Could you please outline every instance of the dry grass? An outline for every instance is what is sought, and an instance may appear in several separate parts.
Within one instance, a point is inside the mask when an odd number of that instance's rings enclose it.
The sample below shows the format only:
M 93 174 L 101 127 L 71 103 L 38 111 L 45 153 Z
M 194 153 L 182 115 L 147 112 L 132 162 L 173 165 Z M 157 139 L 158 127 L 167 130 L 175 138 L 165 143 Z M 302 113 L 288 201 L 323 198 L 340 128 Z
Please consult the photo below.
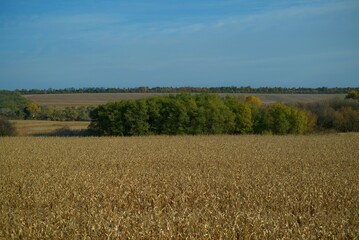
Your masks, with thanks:
M 157 93 L 88 93 L 90 94 L 85 93 L 83 94 L 48 94 L 26 95 L 27 98 L 34 101 L 39 104 L 43 105 L 60 107 L 73 106 L 83 106 L 104 104 L 109 101 L 113 101 L 127 99 L 141 99 L 156 96 L 165 95 L 169 94 Z M 264 103 L 282 102 L 287 103 L 296 103 L 301 102 L 305 103 L 333 99 L 337 98 L 344 99 L 345 94 L 219 94 L 223 96 L 226 95 L 232 95 L 245 98 L 247 96 L 254 95 L 260 97 Z
M 86 130 L 90 122 L 70 121 L 53 121 L 31 120 L 10 120 L 14 125 L 16 129 L 17 133 L 17 135 L 21 136 L 44 135 L 54 133 L 64 128 L 67 128 L 71 130 Z
M 102 138 L 47 138 L 17 137 L 0 139 L 0 238 L 55 239 L 244 239 L 358 239 L 359 232 L 359 134 L 337 134 L 317 136 L 226 136 Z

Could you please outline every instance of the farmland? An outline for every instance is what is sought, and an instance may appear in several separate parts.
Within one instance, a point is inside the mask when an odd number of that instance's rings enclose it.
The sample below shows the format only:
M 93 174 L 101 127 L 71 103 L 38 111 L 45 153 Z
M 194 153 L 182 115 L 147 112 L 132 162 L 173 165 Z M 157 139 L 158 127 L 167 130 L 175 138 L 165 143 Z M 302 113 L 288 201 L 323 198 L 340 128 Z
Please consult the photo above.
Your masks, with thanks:
M 170 239 L 237 239 L 356 239 L 359 235 L 359 134 L 348 133 L 343 134 L 300 136 L 165 136 L 118 138 L 109 137 L 95 138 L 10 137 L 0 139 L 0 238 L 57 239 Z
M 27 98 L 41 105 L 51 106 L 56 107 L 79 106 L 87 106 L 104 104 L 110 101 L 116 101 L 130 99 L 139 99 L 156 96 L 165 95 L 169 94 L 153 93 L 103 93 L 81 93 L 79 94 L 43 94 L 27 95 L 23 95 Z
M 47 135 L 56 134 L 57 131 L 65 130 L 66 129 L 70 130 L 77 131 L 85 130 L 89 124 L 89 122 L 79 121 L 55 121 L 33 120 L 12 120 L 9 122 L 13 123 L 17 133 L 17 135 L 22 136 L 28 136 Z
M 151 97 L 165 95 L 169 95 L 164 93 L 81 93 L 77 94 L 45 94 L 25 95 L 25 97 L 41 105 L 52 106 L 56 107 L 79 106 L 84 106 L 104 104 L 110 101 L 115 101 L 127 99 L 131 99 L 133 100 L 146 98 Z M 296 103 L 300 102 L 305 103 L 314 102 L 324 100 L 328 100 L 338 98 L 343 99 L 345 96 L 345 94 L 219 94 L 223 96 L 228 95 L 241 97 L 245 98 L 247 96 L 254 95 L 260 97 L 264 103 L 282 102 L 285 103 Z

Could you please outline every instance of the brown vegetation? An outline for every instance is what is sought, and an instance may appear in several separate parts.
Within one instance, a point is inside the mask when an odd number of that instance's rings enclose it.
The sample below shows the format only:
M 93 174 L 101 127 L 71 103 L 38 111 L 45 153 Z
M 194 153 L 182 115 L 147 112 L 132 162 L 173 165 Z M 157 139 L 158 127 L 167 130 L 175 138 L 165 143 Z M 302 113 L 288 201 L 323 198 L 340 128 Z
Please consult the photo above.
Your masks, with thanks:
M 12 136 L 16 135 L 16 130 L 12 123 L 8 120 L 0 115 L 0 136 Z
M 317 136 L 212 136 L 104 138 L 40 138 L 25 137 L 1 138 L 0 145 L 0 238 L 57 239 L 212 239 L 354 239 L 359 236 L 359 134 L 338 134 Z

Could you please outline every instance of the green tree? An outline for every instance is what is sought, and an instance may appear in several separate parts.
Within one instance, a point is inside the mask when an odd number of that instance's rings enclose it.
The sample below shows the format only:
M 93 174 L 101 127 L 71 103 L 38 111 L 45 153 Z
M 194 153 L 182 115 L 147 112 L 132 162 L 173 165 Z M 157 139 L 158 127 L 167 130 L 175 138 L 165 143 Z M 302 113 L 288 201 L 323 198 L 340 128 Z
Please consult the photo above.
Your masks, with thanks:
M 77 115 L 77 120 L 80 121 L 89 121 L 90 119 L 89 112 L 90 112 L 92 107 L 90 107 L 80 106 L 77 110 L 78 114 Z
M 133 136 L 136 135 L 146 135 L 149 133 L 149 129 L 147 109 L 146 101 L 142 100 L 137 101 L 129 100 L 125 100 L 127 101 L 122 101 L 99 106 L 90 112 L 90 115 L 92 120 L 89 129 L 92 132 L 101 135 Z
M 193 135 L 202 133 L 201 128 L 198 127 L 199 117 L 199 110 L 194 96 L 188 93 L 183 93 L 176 96 L 181 105 L 182 111 L 181 109 L 183 116 L 180 118 L 183 120 L 182 127 L 185 131 L 183 133 L 187 134 L 191 134 Z M 185 114 L 182 112 L 186 112 Z
M 230 133 L 231 129 L 233 129 L 234 121 L 235 116 L 233 112 L 225 105 L 223 99 L 219 95 L 213 94 L 201 94 L 196 96 L 196 100 L 199 111 L 198 112 L 198 123 L 203 129 L 203 134 L 219 134 Z M 204 123 L 204 125 L 202 126 L 201 125 Z
M 11 91 L 0 90 L 0 115 L 1 115 L 5 116 L 11 119 L 20 119 L 24 118 L 24 111 L 23 111 L 26 106 L 30 102 L 27 98 L 23 97 L 20 93 Z
M 160 122 L 162 126 L 160 128 L 160 134 L 167 134 L 172 135 L 179 134 L 183 134 L 187 133 L 188 129 L 187 128 L 189 120 L 186 107 L 181 100 L 179 96 L 168 96 L 170 97 L 163 98 L 161 102 L 160 117 Z
M 300 134 L 304 133 L 308 131 L 308 127 L 311 120 L 309 119 L 307 114 L 297 108 L 280 103 L 277 103 L 272 105 L 264 107 L 259 110 L 255 120 L 254 121 L 254 133 L 270 133 L 282 135 L 287 134 Z
M 66 107 L 64 111 L 64 116 L 65 114 L 66 121 L 74 121 L 78 119 L 79 113 L 78 115 L 78 111 L 75 107 L 71 106 L 73 107 Z
M 290 122 L 289 118 L 290 110 L 284 104 L 278 103 L 273 105 L 271 109 L 269 110 L 270 114 L 271 115 L 273 120 L 272 123 L 271 130 L 274 134 L 278 134 L 282 135 L 288 133 L 290 128 Z
M 249 105 L 248 104 L 239 102 L 237 99 L 231 96 L 227 96 L 225 99 L 225 104 L 231 111 L 234 115 L 234 124 L 230 126 L 231 128 L 231 133 L 238 134 L 251 133 L 253 129 L 252 130 L 253 125 L 251 109 Z
M 160 111 L 161 105 L 161 100 L 159 100 L 163 97 L 157 97 L 153 98 L 150 98 L 146 100 L 147 106 L 148 121 L 149 127 L 149 133 L 152 134 L 159 134 L 161 130 L 161 115 Z
M 289 123 L 290 126 L 287 133 L 294 134 L 301 134 L 307 132 L 308 118 L 306 114 L 306 113 L 294 107 L 290 106 L 286 106 L 287 110 L 287 116 Z
M 183 93 L 183 94 L 134 101 L 132 100 L 120 101 L 99 106 L 90 112 L 91 119 L 90 130 L 100 135 L 113 135 L 128 136 L 137 135 L 160 134 L 176 135 L 179 134 L 239 134 L 255 132 L 260 133 L 271 132 L 275 134 L 285 134 L 290 133 L 295 134 L 305 132 L 308 121 L 307 115 L 302 111 L 296 108 L 282 104 L 276 104 L 268 106 L 244 103 L 235 98 L 231 97 L 222 98 L 218 95 L 210 94 L 204 94 L 192 95 Z
M 120 121 L 115 130 L 114 128 L 116 116 L 119 116 L 119 111 L 115 108 L 120 104 L 112 103 L 108 103 L 105 105 L 101 105 L 94 109 L 90 112 L 91 122 L 89 126 L 89 131 L 94 134 L 103 135 L 123 135 L 123 126 Z M 120 117 L 119 120 L 121 119 Z
M 149 124 L 148 121 L 147 106 L 146 101 L 142 100 L 137 101 L 129 100 L 123 102 L 122 110 L 123 114 L 123 135 L 129 136 L 140 135 L 148 135 L 150 130 Z
M 273 133 L 271 129 L 273 124 L 273 118 L 270 113 L 269 111 L 269 107 L 266 106 L 264 107 L 259 108 L 255 115 L 253 115 L 253 132 L 257 134 L 269 133 Z

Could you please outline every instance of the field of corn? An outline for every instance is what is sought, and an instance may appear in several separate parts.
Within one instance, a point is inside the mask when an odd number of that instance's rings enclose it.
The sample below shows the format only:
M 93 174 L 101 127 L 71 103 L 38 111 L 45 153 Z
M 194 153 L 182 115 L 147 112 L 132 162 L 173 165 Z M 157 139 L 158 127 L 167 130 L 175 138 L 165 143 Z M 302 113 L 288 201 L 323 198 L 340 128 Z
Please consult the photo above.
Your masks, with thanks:
M 105 137 L 101 138 L 21 137 L 0 138 L 0 239 L 187 239 L 359 239 L 359 134 L 332 134 L 311 136 L 169 136 L 117 138 Z

